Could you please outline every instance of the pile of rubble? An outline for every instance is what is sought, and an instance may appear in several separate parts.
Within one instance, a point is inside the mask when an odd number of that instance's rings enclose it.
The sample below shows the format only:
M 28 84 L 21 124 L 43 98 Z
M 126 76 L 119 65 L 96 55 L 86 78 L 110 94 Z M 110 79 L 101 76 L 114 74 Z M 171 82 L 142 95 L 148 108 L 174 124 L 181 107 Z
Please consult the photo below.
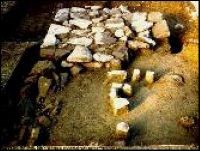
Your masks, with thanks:
M 70 68 L 76 67 L 93 68 L 100 68 L 104 66 L 108 68 L 116 69 L 120 69 L 122 63 L 129 60 L 129 53 L 142 48 L 148 49 L 154 47 L 156 44 L 156 40 L 166 38 L 170 36 L 169 28 L 165 19 L 164 18 L 162 13 L 158 12 L 152 12 L 148 13 L 144 12 L 130 12 L 127 7 L 121 5 L 121 6 L 114 8 L 103 8 L 100 6 L 85 6 L 85 8 L 75 7 L 59 9 L 54 18 L 56 23 L 51 24 L 41 46 L 40 56 L 45 59 L 60 61 L 60 66 Z

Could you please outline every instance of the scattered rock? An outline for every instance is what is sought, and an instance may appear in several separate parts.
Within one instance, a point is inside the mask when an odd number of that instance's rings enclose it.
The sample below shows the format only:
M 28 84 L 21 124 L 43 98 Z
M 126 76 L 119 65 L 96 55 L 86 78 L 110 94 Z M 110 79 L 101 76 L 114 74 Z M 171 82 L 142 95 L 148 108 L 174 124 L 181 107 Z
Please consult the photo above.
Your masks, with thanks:
M 115 98 L 111 101 L 113 102 L 111 103 L 113 108 L 113 112 L 115 116 L 123 113 L 127 113 L 128 111 L 128 107 L 129 101 L 125 98 Z
M 105 23 L 105 27 L 108 28 L 120 28 L 124 27 L 124 22 L 122 18 L 110 18 L 112 19 L 107 19 Z
M 166 20 L 163 20 L 158 22 L 153 26 L 152 30 L 153 36 L 154 37 L 158 39 L 166 38 L 170 36 L 170 33 L 169 28 L 167 24 Z
M 76 26 L 82 29 L 87 29 L 90 24 L 91 26 L 92 22 L 92 21 L 86 19 L 82 19 L 78 18 L 77 19 L 69 20 L 69 24 L 75 25 Z
M 89 49 L 86 47 L 79 45 L 77 45 L 71 54 L 67 57 L 67 61 L 70 62 L 91 62 L 92 60 L 92 55 Z
M 106 14 L 110 14 L 110 9 L 108 8 L 103 8 L 103 10 Z
M 83 69 L 84 68 L 79 65 L 74 65 L 74 66 L 70 68 L 70 71 L 73 76 L 74 76 L 80 73 Z
M 131 85 L 130 85 L 126 83 L 125 83 L 122 88 L 124 94 L 130 97 L 132 94 L 132 89 Z
M 61 8 L 63 9 L 59 9 L 55 16 L 54 20 L 60 22 L 66 21 L 69 17 L 69 8 Z
M 116 132 L 117 138 L 119 138 L 126 139 L 127 137 L 127 136 L 129 129 L 129 125 L 128 124 L 124 122 L 121 122 L 117 124 L 116 128 Z
M 115 58 L 111 55 L 110 55 L 99 53 L 98 52 L 94 54 L 93 57 L 95 61 L 102 62 L 108 62 L 112 59 Z
M 157 22 L 163 20 L 163 14 L 159 12 L 150 12 L 148 15 L 147 20 L 151 22 Z
M 51 34 L 47 34 L 45 37 L 41 46 L 41 48 L 45 48 L 50 46 L 54 46 L 60 42 L 58 41 L 60 40 L 56 39 L 55 35 Z
M 92 44 L 93 40 L 93 39 L 85 37 L 75 38 L 77 37 L 73 38 L 70 38 L 67 43 L 71 44 L 78 45 L 88 46 Z

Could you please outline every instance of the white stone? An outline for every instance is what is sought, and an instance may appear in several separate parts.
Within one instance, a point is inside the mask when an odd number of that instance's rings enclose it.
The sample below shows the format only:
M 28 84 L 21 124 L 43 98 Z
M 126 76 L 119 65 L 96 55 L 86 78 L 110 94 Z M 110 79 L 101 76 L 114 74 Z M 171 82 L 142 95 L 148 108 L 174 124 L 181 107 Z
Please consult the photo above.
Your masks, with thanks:
M 123 87 L 123 84 L 122 83 L 118 83 L 114 82 L 111 84 L 111 88 L 118 89 L 119 89 Z
M 154 81 L 154 74 L 156 74 L 152 71 L 147 70 L 145 76 L 145 80 L 148 84 L 152 84 Z
M 148 15 L 147 20 L 151 22 L 157 22 L 162 20 L 163 18 L 163 14 L 159 12 L 150 12 Z
M 126 36 L 124 36 L 118 39 L 121 41 L 122 41 L 126 42 L 128 39 L 128 37 Z
M 99 14 L 98 10 L 93 10 L 89 12 L 89 16 L 94 17 L 98 15 L 99 15 Z
M 118 123 L 116 127 L 116 131 L 121 131 L 127 133 L 128 133 L 129 129 L 129 125 L 128 124 L 124 122 L 119 122 L 121 123 Z
M 100 32 L 104 32 L 105 30 L 105 28 L 103 27 L 92 27 L 92 33 Z
M 107 19 L 105 23 L 105 27 L 108 28 L 120 28 L 124 27 L 124 22 L 122 18 L 113 18 L 111 19 Z
M 85 13 L 75 12 L 71 12 L 70 14 L 70 18 L 75 19 L 81 19 L 79 18 L 86 19 L 90 19 L 89 15 Z
M 153 38 L 154 37 L 158 39 L 166 38 L 170 36 L 170 31 L 168 26 L 166 20 L 162 20 L 158 22 L 152 27 Z
M 124 70 L 112 70 L 108 72 L 107 75 L 107 79 L 108 81 L 117 82 L 123 82 L 127 77 L 127 72 Z
M 132 16 L 131 20 L 134 21 L 139 21 L 137 20 L 144 21 L 147 19 L 147 13 L 145 12 L 134 12 L 132 15 Z
M 95 18 L 92 19 L 92 22 L 96 24 L 97 23 L 101 22 L 104 18 L 102 15 L 101 17 Z
M 130 11 L 129 11 L 127 6 L 120 5 L 119 7 L 122 13 L 130 13 Z
M 177 24 L 173 27 L 177 30 L 183 30 L 184 29 L 184 25 L 177 23 L 179 24 Z
M 103 54 L 98 52 L 94 54 L 93 57 L 95 61 L 102 62 L 108 62 L 114 58 L 112 55 Z
M 88 26 L 92 24 L 92 21 L 86 19 L 82 19 L 78 18 L 77 19 L 69 20 L 69 24 L 72 24 L 79 27 L 79 28 L 84 29 L 88 28 Z
M 145 43 L 141 41 L 136 41 L 138 40 L 133 41 L 129 40 L 128 43 L 128 47 L 131 49 L 136 50 L 142 48 L 149 48 L 150 47 L 149 44 Z
M 67 20 L 65 20 L 62 25 L 65 26 L 69 26 L 69 21 Z
M 73 38 L 70 38 L 67 43 L 71 44 L 78 45 L 88 46 L 92 44 L 93 40 L 93 39 L 85 37 L 75 38 L 77 37 Z
M 103 11 L 108 14 L 110 13 L 110 9 L 108 8 L 104 8 Z
M 86 12 L 86 9 L 79 7 L 71 7 L 70 11 L 73 12 L 80 12 L 81 13 Z
M 127 106 L 129 103 L 129 101 L 125 98 L 114 98 L 113 101 L 113 106 L 114 110 L 118 110 L 123 108 Z
M 119 29 L 115 31 L 115 36 L 119 38 L 124 36 L 124 31 L 121 29 Z
M 66 21 L 68 19 L 69 13 L 69 8 L 61 8 L 63 9 L 59 9 L 55 16 L 54 20 L 60 22 Z
M 153 22 L 150 22 L 142 20 L 133 20 L 131 24 L 131 25 L 134 31 L 135 30 L 137 32 L 141 32 L 147 30 L 151 27 L 153 26 Z
M 51 24 L 48 31 L 48 34 L 56 35 L 61 34 L 69 33 L 71 29 L 72 28 L 60 25 L 55 24 Z
M 47 34 L 43 40 L 43 42 L 41 46 L 39 47 L 44 48 L 50 46 L 54 46 L 60 41 L 56 39 L 55 35 L 51 34 Z
M 78 45 L 77 45 L 71 54 L 67 57 L 67 61 L 70 62 L 88 62 L 92 61 L 92 55 L 88 48 L 84 46 Z
M 125 95 L 126 94 L 127 96 L 131 96 L 132 94 L 132 88 L 130 84 L 125 83 L 122 88 L 122 89 Z
M 138 33 L 138 37 L 149 37 L 150 32 L 148 31 L 150 30 L 146 30 L 142 32 L 140 32 Z
M 108 44 L 115 43 L 116 42 L 116 38 L 109 36 L 112 35 L 108 32 L 96 32 L 95 36 L 94 34 L 95 43 L 98 44 Z
M 132 75 L 131 80 L 133 83 L 137 81 L 139 81 L 140 77 L 140 69 L 134 69 Z
M 157 45 L 156 44 L 156 43 L 153 39 L 146 37 L 140 37 L 143 41 L 153 46 Z
M 129 37 L 133 35 L 131 34 L 133 34 L 131 29 L 127 26 L 123 26 L 125 27 L 123 28 L 125 36 Z
M 112 105 L 113 99 L 114 99 L 118 97 L 117 93 L 117 89 L 115 88 L 111 88 L 110 91 L 109 95 L 111 103 Z
M 65 67 L 64 68 L 68 67 L 72 67 L 73 65 L 73 63 L 66 62 L 64 59 L 61 63 L 61 67 Z
M 75 29 L 77 30 L 72 30 L 71 33 L 77 35 L 77 36 L 81 36 L 82 37 L 83 36 L 87 36 L 90 31 L 91 33 L 91 30 L 85 29 L 81 30 Z

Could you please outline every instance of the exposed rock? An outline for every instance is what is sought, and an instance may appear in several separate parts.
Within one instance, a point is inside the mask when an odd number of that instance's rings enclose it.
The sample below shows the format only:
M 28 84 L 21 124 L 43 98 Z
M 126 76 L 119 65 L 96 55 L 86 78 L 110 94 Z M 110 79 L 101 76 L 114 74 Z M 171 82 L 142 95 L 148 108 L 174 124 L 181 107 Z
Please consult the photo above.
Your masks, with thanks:
M 55 24 L 51 24 L 48 31 L 48 34 L 56 35 L 61 34 L 69 33 L 71 29 L 72 28 L 60 25 Z
M 159 12 L 150 12 L 148 15 L 147 20 L 151 22 L 157 22 L 162 20 L 163 18 L 163 14 Z
M 55 55 L 55 48 L 42 48 L 44 49 L 40 49 L 40 57 L 43 58 L 49 59 L 53 59 Z
M 115 32 L 115 36 L 119 38 L 124 36 L 124 31 L 121 29 L 117 29 Z
M 126 112 L 127 114 L 128 110 L 128 106 L 129 102 L 126 98 L 114 98 L 112 102 L 113 112 L 115 116 L 119 114 L 119 113 L 123 113 Z
M 65 67 L 63 68 L 70 67 L 71 67 L 75 64 L 65 61 L 64 59 L 61 63 L 61 67 Z
M 103 67 L 103 63 L 99 62 L 91 62 L 87 63 L 82 63 L 83 66 L 87 68 L 99 68 Z
M 138 33 L 138 37 L 149 37 L 150 35 L 150 34 L 149 30 L 144 30 L 146 31 L 140 32 Z
M 60 22 L 66 21 L 68 19 L 69 13 L 69 8 L 61 8 L 63 9 L 59 9 L 55 16 L 54 20 Z
M 124 27 L 124 22 L 122 18 L 113 18 L 111 19 L 107 19 L 105 23 L 105 27 L 108 28 L 120 28 Z
M 77 37 L 73 38 L 70 38 L 67 43 L 71 44 L 78 45 L 88 46 L 92 44 L 93 40 L 93 39 L 85 37 L 75 38 Z
M 108 8 L 103 8 L 103 10 L 106 14 L 110 14 L 110 9 Z
M 98 52 L 93 55 L 94 60 L 98 61 L 99 62 L 108 62 L 112 59 L 115 58 L 111 55 L 110 55 L 99 53 Z
M 154 23 L 143 20 L 139 19 L 141 20 L 132 20 L 131 27 L 132 25 L 133 30 L 135 30 L 137 32 L 141 32 L 147 30 L 154 25 L 152 24 Z
M 89 49 L 86 47 L 79 45 L 77 45 L 71 54 L 68 56 L 67 61 L 72 62 L 88 62 L 92 61 L 92 55 Z
M 160 39 L 169 37 L 170 35 L 169 27 L 168 26 L 166 20 L 163 20 L 158 22 L 153 26 L 152 30 L 153 36 L 154 37 Z
M 115 43 L 116 42 L 116 38 L 111 37 L 111 33 L 107 32 L 97 32 L 94 37 L 96 45 L 97 44 L 108 44 Z
M 92 21 L 86 19 L 82 19 L 78 18 L 80 19 L 76 18 L 78 19 L 69 20 L 69 24 L 72 24 L 82 29 L 87 29 L 89 25 L 93 24 L 92 23 Z
M 156 74 L 152 71 L 147 70 L 145 76 L 145 80 L 148 84 L 152 84 L 154 81 L 154 74 Z
M 73 12 L 80 12 L 81 13 L 86 12 L 86 9 L 79 7 L 71 7 L 70 11 Z
M 129 40 L 128 43 L 128 47 L 131 49 L 136 50 L 140 48 L 149 48 L 150 47 L 149 44 L 139 41 L 134 40 L 134 41 Z
M 83 69 L 84 68 L 79 65 L 74 65 L 74 66 L 70 68 L 70 71 L 73 76 L 74 76 L 80 73 Z

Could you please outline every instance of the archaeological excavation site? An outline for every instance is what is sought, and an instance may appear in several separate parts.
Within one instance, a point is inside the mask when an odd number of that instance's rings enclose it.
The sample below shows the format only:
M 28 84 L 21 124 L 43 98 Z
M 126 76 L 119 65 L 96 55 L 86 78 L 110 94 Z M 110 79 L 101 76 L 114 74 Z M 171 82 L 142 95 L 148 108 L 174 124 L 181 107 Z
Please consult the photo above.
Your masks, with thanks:
M 6 149 L 99 149 L 194 149 L 199 150 L 199 76 L 198 57 L 199 53 L 198 2 L 192 1 L 67 1 L 62 0 L 30 1 L 24 0 L 20 1 L 1 1 L 1 96 L 0 147 Z

